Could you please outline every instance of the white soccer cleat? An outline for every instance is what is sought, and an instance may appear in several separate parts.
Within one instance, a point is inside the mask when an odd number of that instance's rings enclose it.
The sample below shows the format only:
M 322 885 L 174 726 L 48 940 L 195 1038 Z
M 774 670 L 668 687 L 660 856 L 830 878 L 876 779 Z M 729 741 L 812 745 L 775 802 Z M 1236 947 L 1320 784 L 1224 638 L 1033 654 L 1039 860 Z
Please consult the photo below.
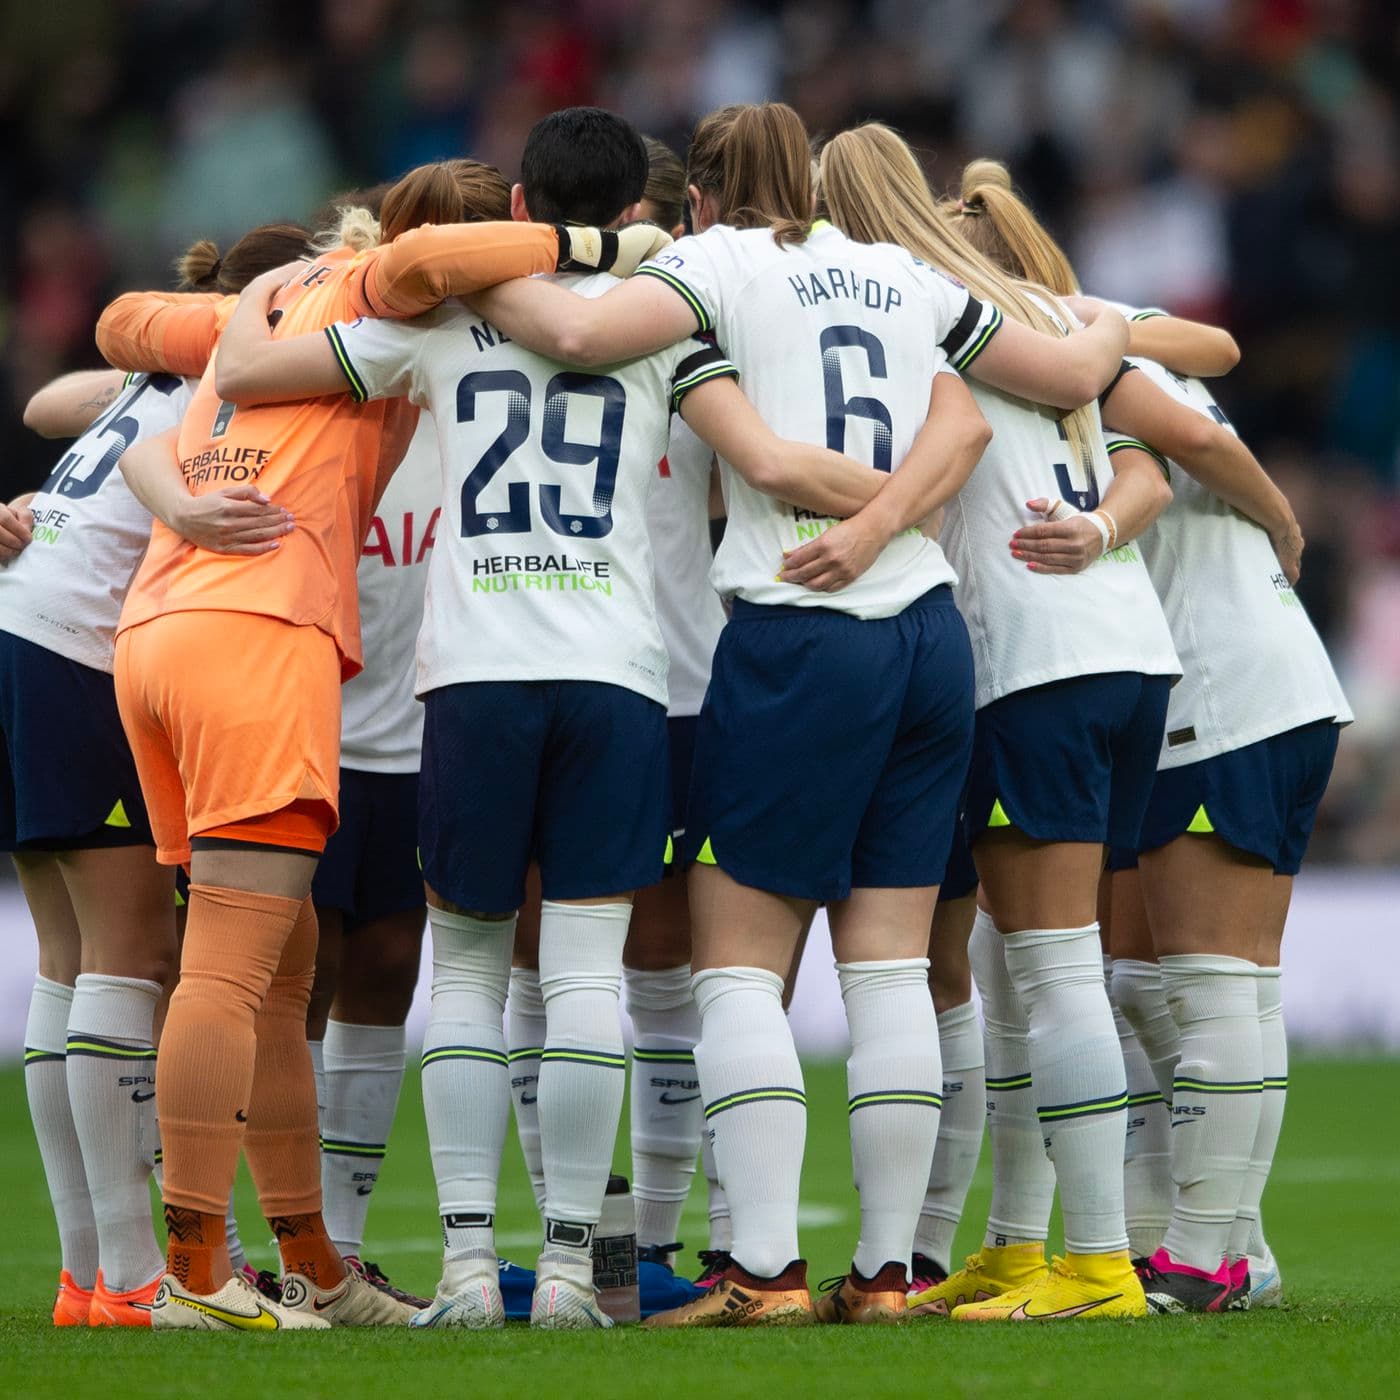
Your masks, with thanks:
M 416 1328 L 455 1328 L 482 1330 L 504 1327 L 505 1312 L 499 1284 L 499 1266 L 495 1252 L 475 1250 L 459 1258 L 445 1261 L 442 1279 L 430 1304 L 412 1316 L 409 1325 Z
M 1278 1263 L 1266 1245 L 1266 1254 L 1262 1257 L 1251 1254 L 1247 1257 L 1250 1283 L 1250 1309 L 1263 1308 L 1280 1308 L 1283 1304 L 1283 1291 Z
M 324 1318 L 277 1304 L 256 1291 L 241 1274 L 236 1274 L 213 1295 L 200 1295 L 185 1288 L 168 1273 L 162 1280 L 151 1305 L 151 1324 L 154 1330 L 181 1330 L 271 1332 L 281 1330 L 322 1330 L 331 1324 Z
M 282 1302 L 284 1307 L 297 1313 L 322 1319 L 332 1327 L 370 1327 L 406 1325 L 415 1314 L 415 1309 L 378 1289 L 364 1277 L 350 1269 L 343 1280 L 332 1288 L 322 1289 L 300 1274 L 285 1274 L 282 1280 Z
M 590 1330 L 613 1327 L 613 1321 L 600 1307 L 591 1279 L 591 1272 L 586 1282 L 577 1277 L 577 1261 L 571 1257 L 544 1252 L 539 1256 L 536 1283 L 533 1295 L 530 1322 L 531 1327 L 550 1330 Z

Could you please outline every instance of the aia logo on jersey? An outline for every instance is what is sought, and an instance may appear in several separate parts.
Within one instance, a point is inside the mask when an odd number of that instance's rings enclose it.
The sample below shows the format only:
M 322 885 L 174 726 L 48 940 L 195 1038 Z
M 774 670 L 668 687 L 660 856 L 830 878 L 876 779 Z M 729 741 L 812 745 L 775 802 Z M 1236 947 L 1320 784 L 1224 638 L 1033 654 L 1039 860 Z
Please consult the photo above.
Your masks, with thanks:
M 422 564 L 435 543 L 435 534 L 441 508 L 435 508 L 427 519 L 427 523 L 420 536 L 415 533 L 415 515 L 412 511 L 403 513 L 397 542 L 398 551 L 386 523 L 376 515 L 371 521 L 362 553 L 366 557 L 378 557 L 385 567 Z

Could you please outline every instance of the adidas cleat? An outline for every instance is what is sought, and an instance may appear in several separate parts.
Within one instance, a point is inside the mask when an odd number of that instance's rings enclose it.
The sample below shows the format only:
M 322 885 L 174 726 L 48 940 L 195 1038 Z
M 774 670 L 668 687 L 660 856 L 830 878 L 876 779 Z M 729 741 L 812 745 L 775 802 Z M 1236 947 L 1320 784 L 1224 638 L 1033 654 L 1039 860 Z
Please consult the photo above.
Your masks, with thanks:
M 683 1305 L 701 1296 L 705 1290 L 689 1280 L 676 1274 L 669 1260 L 682 1246 L 678 1243 L 670 1246 L 638 1246 L 638 1280 L 641 1317 L 645 1318 Z
M 61 1272 L 52 1312 L 53 1325 L 57 1327 L 82 1326 L 88 1325 L 94 1290 L 81 1288 L 74 1280 L 70 1272 L 64 1268 Z
M 948 1271 L 928 1256 L 915 1251 L 912 1257 L 910 1272 L 910 1281 L 907 1292 L 911 1299 L 916 1295 L 926 1292 L 947 1279 Z
M 331 1325 L 325 1318 L 284 1306 L 262 1296 L 239 1273 L 212 1295 L 200 1295 L 187 1290 L 168 1273 L 162 1279 L 152 1303 L 151 1324 L 154 1330 L 187 1330 L 273 1332 L 281 1330 L 323 1330 Z
M 409 1325 L 416 1328 L 453 1328 L 481 1330 L 503 1327 L 506 1319 L 500 1284 L 498 1260 L 493 1251 L 470 1251 L 462 1257 L 445 1262 L 443 1276 L 433 1299 L 411 1317 Z
M 1148 1259 L 1139 1263 L 1136 1269 L 1149 1307 L 1154 1313 L 1171 1314 L 1224 1311 L 1235 1292 L 1229 1267 L 1223 1261 L 1216 1271 L 1209 1273 L 1177 1261 L 1162 1246 Z
M 818 1323 L 863 1325 L 896 1323 L 902 1320 L 906 1312 L 908 1287 L 906 1270 L 902 1263 L 891 1262 L 884 1265 L 872 1279 L 866 1279 L 853 1268 L 848 1275 L 827 1280 L 820 1285 L 821 1296 L 814 1302 L 814 1316 Z
M 708 1249 L 697 1252 L 702 1266 L 700 1273 L 694 1281 L 696 1287 L 705 1290 L 711 1288 L 724 1274 L 732 1264 L 732 1257 L 728 1250 Z
M 804 1326 L 816 1321 L 807 1287 L 805 1260 L 795 1260 L 777 1278 L 765 1279 L 752 1275 L 735 1263 L 700 1297 L 680 1307 L 653 1315 L 641 1325 L 648 1329 L 783 1326 Z
M 343 1257 L 347 1266 L 352 1272 L 356 1273 L 381 1292 L 413 1309 L 423 1309 L 429 1305 L 429 1300 L 409 1293 L 393 1285 L 377 1264 L 371 1261 L 362 1262 L 357 1255 L 348 1255 Z
M 906 1317 L 925 1316 L 948 1317 L 956 1307 L 992 1299 L 1010 1290 L 1023 1289 L 1048 1274 L 1043 1245 L 1034 1242 L 1007 1246 L 987 1246 L 966 1258 L 964 1267 L 917 1293 L 911 1291 L 907 1299 Z
M 570 1276 L 578 1272 L 575 1257 L 544 1251 L 539 1258 L 530 1316 L 530 1327 L 547 1330 L 588 1330 L 612 1328 L 613 1320 L 602 1310 L 592 1283 L 590 1261 L 585 1278 Z
M 1027 1286 L 1004 1292 L 996 1297 L 959 1306 L 950 1314 L 955 1322 L 1024 1322 L 1147 1316 L 1149 1309 L 1142 1285 L 1125 1250 L 1106 1255 L 1071 1255 L 1054 1258 L 1047 1272 Z
M 152 1305 L 163 1275 L 159 1274 L 146 1285 L 122 1293 L 107 1290 L 102 1272 L 99 1267 L 91 1300 L 88 1322 L 91 1327 L 113 1326 L 150 1327 Z
M 284 1274 L 282 1281 L 282 1306 L 289 1310 L 323 1319 L 332 1327 L 368 1327 L 406 1325 L 417 1310 L 381 1291 L 360 1274 L 347 1270 L 345 1277 L 333 1287 L 321 1288 L 302 1275 L 295 1273 Z

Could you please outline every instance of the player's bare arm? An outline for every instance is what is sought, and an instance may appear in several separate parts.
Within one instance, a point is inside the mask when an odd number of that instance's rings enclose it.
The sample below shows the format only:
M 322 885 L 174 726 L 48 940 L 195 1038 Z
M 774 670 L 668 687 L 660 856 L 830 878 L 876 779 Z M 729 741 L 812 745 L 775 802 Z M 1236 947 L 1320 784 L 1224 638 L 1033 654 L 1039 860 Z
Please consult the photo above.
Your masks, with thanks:
M 754 489 L 804 509 L 842 517 L 850 515 L 872 500 L 887 480 L 887 476 L 832 450 L 779 437 L 769 428 L 731 377 L 705 383 L 687 393 L 680 410 L 686 424 Z
M 1268 533 L 1289 583 L 1297 582 L 1304 542 L 1290 503 L 1242 441 L 1227 429 L 1171 398 L 1139 372 L 1124 375 L 1106 399 L 1102 410 L 1106 426 L 1138 438 L 1177 463 L 1214 494 L 1261 526 Z
M 1154 360 L 1176 373 L 1190 377 L 1213 378 L 1229 373 L 1239 363 L 1241 352 L 1233 336 L 1223 328 L 1174 316 L 1152 314 L 1130 321 L 1128 354 Z M 1064 299 L 1070 310 L 1083 319 L 1103 304 L 1094 298 L 1079 296 Z
M 26 405 L 23 416 L 24 425 L 43 438 L 73 438 L 84 432 L 121 392 L 125 376 L 123 371 L 112 369 L 78 371 L 57 377 L 34 393 Z
M 956 375 L 938 374 L 934 379 L 927 419 L 897 470 L 885 477 L 879 493 L 856 515 L 824 532 L 820 538 L 786 554 L 780 579 L 820 591 L 832 591 L 846 586 L 868 569 L 888 543 L 903 531 L 919 526 L 962 489 L 993 435 L 965 384 Z
M 696 318 L 684 299 L 656 278 L 638 277 L 597 298 L 585 299 L 547 281 L 521 279 L 496 286 L 467 298 L 471 308 L 525 347 L 568 364 L 589 367 L 620 362 L 665 348 L 696 332 Z
M 1028 400 L 1066 409 L 1081 407 L 1102 393 L 1119 369 L 1128 345 L 1128 324 L 1115 310 L 1101 306 L 1084 328 L 1060 339 L 1007 318 L 967 372 L 985 383 Z
M 291 515 L 250 485 L 242 485 L 199 496 L 190 494 L 177 458 L 177 428 L 133 445 L 120 459 L 120 469 L 134 495 L 157 518 L 190 543 L 213 552 L 242 555 L 259 555 L 278 549 L 281 538 L 295 528 Z

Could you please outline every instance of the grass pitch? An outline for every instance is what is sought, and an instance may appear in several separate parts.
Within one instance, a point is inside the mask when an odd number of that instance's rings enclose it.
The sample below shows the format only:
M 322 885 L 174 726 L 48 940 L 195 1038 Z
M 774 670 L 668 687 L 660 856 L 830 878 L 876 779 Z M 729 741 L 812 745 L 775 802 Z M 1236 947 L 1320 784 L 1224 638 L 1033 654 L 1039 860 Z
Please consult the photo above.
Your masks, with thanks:
M 4 1396 L 20 1398 L 289 1396 L 293 1400 L 364 1395 L 574 1397 L 850 1397 L 1151 1396 L 1155 1391 L 1240 1397 L 1394 1397 L 1400 1394 L 1400 1279 L 1389 1271 L 1400 1245 L 1400 1116 L 1395 1107 L 1400 1061 L 1327 1061 L 1295 1064 L 1279 1163 L 1264 1206 L 1271 1240 L 1281 1262 L 1290 1306 L 1280 1312 L 1044 1327 L 976 1327 L 931 1320 L 899 1329 L 819 1329 L 764 1333 L 538 1335 L 520 1326 L 495 1335 L 351 1331 L 273 1338 L 54 1330 L 48 1319 L 57 1268 L 56 1240 L 18 1069 L 0 1072 L 0 1260 L 0 1380 Z M 430 1294 L 436 1275 L 439 1241 L 417 1075 L 410 1071 L 391 1150 L 370 1214 L 368 1254 L 405 1285 Z M 846 1134 L 844 1074 L 839 1065 L 808 1068 L 810 1119 L 805 1178 L 803 1243 L 815 1282 L 848 1266 L 856 1222 Z M 507 1148 L 498 1229 L 503 1252 L 532 1265 L 537 1222 L 517 1149 Z M 239 1193 L 245 1240 L 256 1263 L 271 1265 L 274 1254 L 245 1181 Z M 966 1252 L 979 1238 L 988 1198 L 989 1167 L 984 1153 L 960 1242 Z M 703 1192 L 695 1191 L 682 1229 L 692 1248 L 704 1243 Z

